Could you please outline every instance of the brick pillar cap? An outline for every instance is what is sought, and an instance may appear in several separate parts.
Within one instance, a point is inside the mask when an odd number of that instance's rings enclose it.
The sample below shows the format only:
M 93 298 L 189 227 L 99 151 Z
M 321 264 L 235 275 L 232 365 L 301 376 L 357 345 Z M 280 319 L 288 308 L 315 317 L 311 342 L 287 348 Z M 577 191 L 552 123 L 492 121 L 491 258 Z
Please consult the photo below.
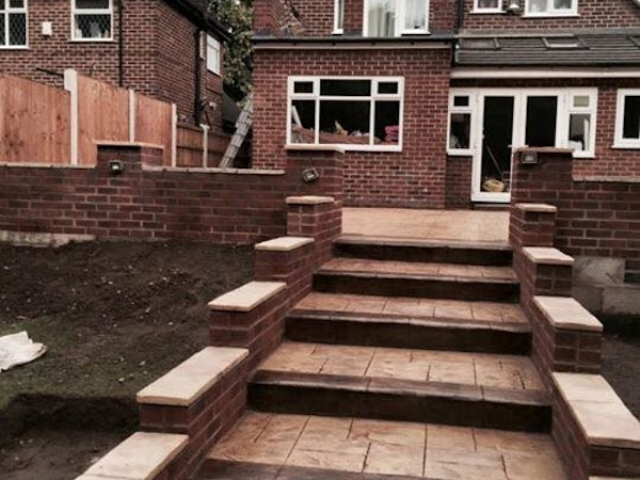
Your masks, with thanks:
M 296 196 L 294 197 L 287 197 L 286 202 L 289 205 L 314 205 L 334 203 L 335 199 L 334 197 L 322 196 Z
M 601 322 L 574 299 L 569 297 L 534 296 L 533 300 L 544 316 L 554 328 L 558 329 L 591 332 L 603 332 L 603 326 Z
M 255 250 L 260 251 L 283 252 L 289 252 L 297 249 L 301 247 L 313 243 L 315 239 L 307 237 L 296 237 L 288 236 L 274 239 L 260 243 L 255 245 Z
M 249 312 L 262 303 L 273 297 L 286 288 L 286 283 L 280 282 L 265 282 L 253 281 L 242 286 L 217 298 L 208 304 L 210 310 L 225 311 Z
M 515 205 L 515 209 L 526 211 L 524 212 L 547 213 L 557 213 L 557 207 L 552 205 L 547 204 L 527 203 L 520 203 Z
M 523 247 L 523 252 L 528 259 L 537 264 L 572 266 L 574 263 L 574 258 L 565 254 L 556 248 L 548 247 Z

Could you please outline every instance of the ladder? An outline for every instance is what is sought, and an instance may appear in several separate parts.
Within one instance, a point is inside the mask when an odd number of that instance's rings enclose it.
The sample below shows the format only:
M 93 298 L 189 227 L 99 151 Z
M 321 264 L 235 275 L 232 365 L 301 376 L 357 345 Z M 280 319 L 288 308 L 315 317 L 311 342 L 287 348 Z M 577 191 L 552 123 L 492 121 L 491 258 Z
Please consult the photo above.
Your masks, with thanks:
M 219 165 L 220 168 L 228 168 L 232 167 L 237 154 L 252 126 L 253 108 L 253 92 L 251 92 L 248 97 L 243 109 L 236 123 L 236 130 Z

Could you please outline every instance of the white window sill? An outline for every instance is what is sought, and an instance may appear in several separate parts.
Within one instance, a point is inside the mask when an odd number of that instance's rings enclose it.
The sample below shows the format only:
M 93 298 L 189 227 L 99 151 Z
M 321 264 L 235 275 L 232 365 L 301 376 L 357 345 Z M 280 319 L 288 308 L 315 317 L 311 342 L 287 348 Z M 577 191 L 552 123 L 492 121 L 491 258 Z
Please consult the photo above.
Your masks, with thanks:
M 344 30 L 342 29 L 335 29 L 332 33 L 332 35 L 342 35 L 344 34 Z
M 473 10 L 469 12 L 469 13 L 473 15 L 477 15 L 494 14 L 492 15 L 499 14 L 505 14 L 505 11 L 501 9 L 487 9 L 483 10 Z
M 14 50 L 18 51 L 23 50 L 28 50 L 30 49 L 29 46 L 0 46 L 0 50 Z
M 636 150 L 640 149 L 640 141 L 633 143 L 617 143 L 611 146 L 612 149 L 623 150 Z
M 212 71 L 214 70 L 207 69 L 207 73 L 220 77 L 221 77 L 221 73 L 217 71 Z
M 346 152 L 350 151 L 359 152 L 402 152 L 402 146 L 378 146 L 362 145 L 340 144 L 324 144 L 320 145 L 316 144 L 286 144 L 285 148 L 289 150 L 298 149 L 303 150 L 307 149 L 312 150 L 321 147 L 332 148 L 339 149 Z
M 448 150 L 446 155 L 453 157 L 472 157 L 475 153 L 471 150 Z
M 114 38 L 110 38 L 106 39 L 102 38 L 87 38 L 85 39 L 73 38 L 69 41 L 72 43 L 110 43 L 114 42 Z
M 557 18 L 577 18 L 581 16 L 577 13 L 573 12 L 567 13 L 553 12 L 555 13 L 526 13 L 522 15 L 522 18 L 529 19 L 536 19 Z
M 574 159 L 581 160 L 590 160 L 595 159 L 595 154 L 591 153 L 575 153 L 574 151 L 573 157 Z

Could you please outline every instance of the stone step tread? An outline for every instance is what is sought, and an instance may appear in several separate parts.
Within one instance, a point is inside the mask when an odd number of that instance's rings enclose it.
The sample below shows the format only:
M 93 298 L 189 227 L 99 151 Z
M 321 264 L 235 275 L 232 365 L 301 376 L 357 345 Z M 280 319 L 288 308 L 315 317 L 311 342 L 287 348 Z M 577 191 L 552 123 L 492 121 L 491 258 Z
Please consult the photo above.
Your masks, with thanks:
M 502 480 L 567 480 L 550 435 L 417 423 L 344 418 L 258 413 L 249 411 L 238 423 L 235 428 L 220 441 L 209 454 L 207 461 L 198 478 L 202 480 L 237 480 L 249 478 L 257 480 L 383 480 L 398 480 L 411 478 L 446 479 L 480 478 Z
M 517 304 L 497 302 L 482 302 L 425 298 L 385 297 L 381 296 L 346 294 L 312 292 L 294 307 L 292 314 L 307 313 L 315 312 L 336 315 L 370 316 L 378 320 L 399 321 L 409 321 L 413 319 L 421 319 L 438 320 L 461 324 L 467 322 L 478 324 L 485 324 L 490 327 L 497 328 L 501 326 L 522 326 L 526 332 L 530 329 L 530 325 L 523 312 Z
M 335 243 L 340 244 L 370 245 L 374 246 L 393 247 L 412 247 L 435 248 L 447 248 L 452 250 L 463 249 L 492 250 L 503 251 L 512 251 L 511 245 L 507 242 L 492 242 L 453 240 L 423 239 L 399 238 L 364 235 L 353 235 L 345 234 L 336 239 Z
M 319 273 L 346 274 L 364 274 L 380 276 L 398 276 L 452 279 L 460 281 L 469 280 L 476 280 L 490 282 L 508 282 L 517 283 L 517 277 L 511 267 L 463 265 L 440 263 L 412 262 L 373 260 L 350 258 L 333 258 L 320 268 Z
M 309 374 L 341 376 L 364 379 L 390 379 L 429 383 L 433 382 L 473 386 L 483 388 L 495 388 L 516 391 L 544 392 L 544 386 L 537 371 L 530 358 L 522 356 L 442 351 L 422 350 L 319 344 L 285 341 L 258 369 L 263 371 L 290 372 Z

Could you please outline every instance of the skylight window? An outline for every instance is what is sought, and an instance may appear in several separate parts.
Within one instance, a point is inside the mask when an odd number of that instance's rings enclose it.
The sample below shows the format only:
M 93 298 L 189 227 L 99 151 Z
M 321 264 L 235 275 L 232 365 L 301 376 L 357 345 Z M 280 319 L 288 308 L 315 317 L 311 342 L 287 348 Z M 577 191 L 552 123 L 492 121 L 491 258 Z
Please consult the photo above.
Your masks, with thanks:
M 545 46 L 550 49 L 576 49 L 585 48 L 584 44 L 576 37 L 545 37 L 544 40 Z

